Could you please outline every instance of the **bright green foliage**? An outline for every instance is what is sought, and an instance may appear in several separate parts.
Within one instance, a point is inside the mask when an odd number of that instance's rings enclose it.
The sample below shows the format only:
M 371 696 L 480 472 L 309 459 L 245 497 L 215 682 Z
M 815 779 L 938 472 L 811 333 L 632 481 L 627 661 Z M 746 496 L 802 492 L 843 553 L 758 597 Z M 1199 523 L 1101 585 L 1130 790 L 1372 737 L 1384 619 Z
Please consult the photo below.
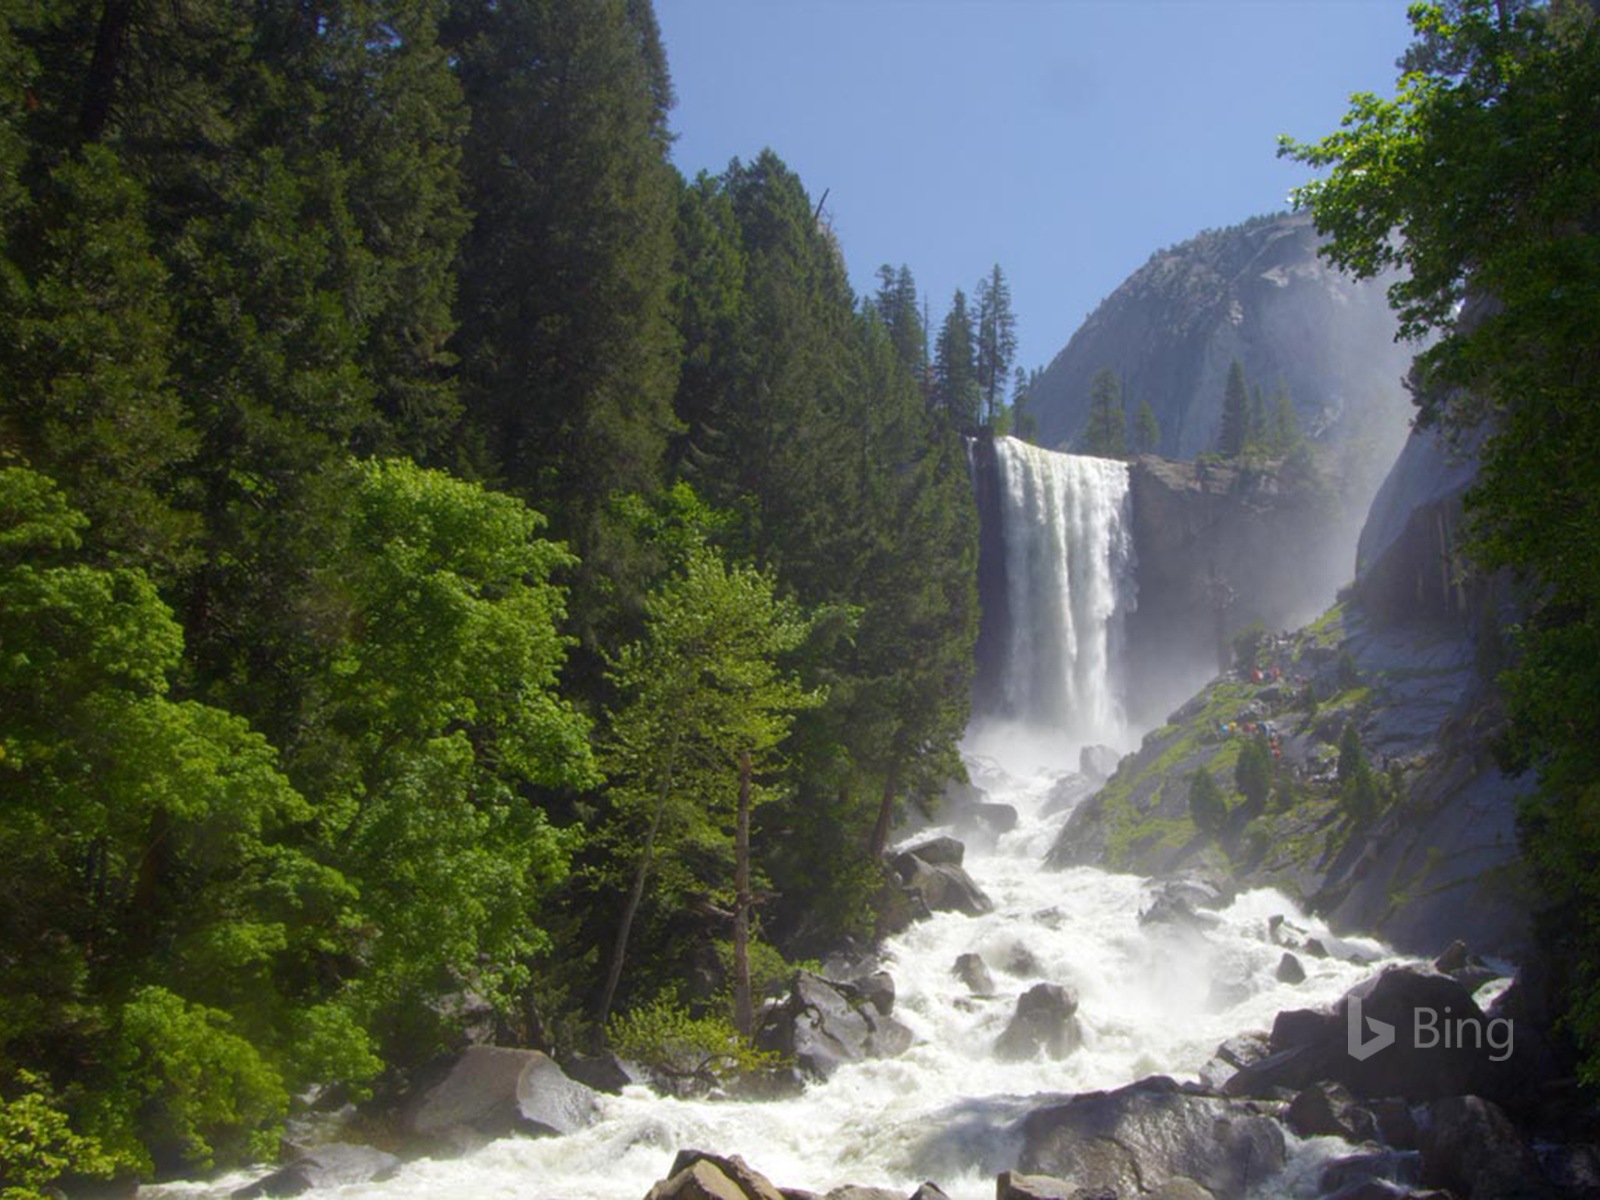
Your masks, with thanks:
M 564 872 L 569 843 L 549 823 L 526 789 L 589 786 L 597 780 L 588 752 L 586 722 L 554 691 L 568 642 L 557 633 L 564 599 L 548 575 L 571 560 L 560 548 L 537 537 L 542 519 L 514 499 L 398 460 L 361 465 L 347 542 L 326 568 L 324 601 L 354 632 L 333 659 L 324 699 L 327 734 L 298 757 L 316 794 L 342 801 L 322 810 L 323 838 L 339 847 L 344 868 L 360 888 L 363 919 L 378 932 L 359 948 L 365 966 L 355 986 L 362 1011 L 382 1017 L 385 1036 L 418 1040 L 438 1033 L 419 1027 L 430 995 L 464 979 L 493 1002 L 509 1005 L 527 955 L 544 944 L 537 905 Z
M 1137 454 L 1155 454 L 1160 450 L 1161 434 L 1159 423 L 1148 399 L 1141 399 L 1134 420 L 1132 443 Z
M 1226 382 L 1219 429 L 1216 446 L 1219 453 L 1226 457 L 1236 457 L 1244 451 L 1250 435 L 1250 396 L 1242 366 L 1236 359 L 1231 362 Z
M 1089 417 L 1079 447 L 1082 453 L 1104 457 L 1122 457 L 1127 453 L 1126 438 L 1127 422 L 1120 383 L 1115 373 L 1108 366 L 1097 371 L 1091 383 Z
M 1229 811 L 1226 799 L 1209 770 L 1202 766 L 1194 772 L 1189 781 L 1189 811 L 1196 828 L 1206 833 L 1215 834 L 1220 832 L 1226 823 Z
M 976 380 L 983 404 L 983 422 L 992 425 L 1004 403 L 1006 382 L 1016 350 L 1015 316 L 1011 307 L 1009 288 L 999 264 L 995 264 L 988 276 L 981 280 L 976 291 L 975 336 L 976 359 L 975 366 Z
M 701 545 L 690 550 L 682 567 L 648 598 L 645 636 L 619 653 L 613 675 L 624 702 L 609 718 L 603 758 L 609 780 L 610 823 L 621 841 L 639 846 L 630 895 L 619 923 L 600 1020 L 606 1021 L 625 960 L 633 922 L 652 875 L 671 908 L 693 892 L 726 892 L 730 882 L 731 826 L 743 759 L 747 756 L 756 779 L 769 787 L 774 783 L 774 752 L 787 735 L 796 712 L 821 703 L 822 694 L 806 690 L 780 662 L 807 638 L 811 625 L 794 606 L 778 599 L 772 577 L 751 567 L 726 567 L 718 551 Z
M 965 430 L 975 428 L 980 422 L 981 391 L 977 371 L 973 324 L 964 292 L 958 287 L 936 340 L 933 376 L 933 401 L 954 428 Z
M 104 1151 L 97 1139 L 76 1133 L 45 1080 L 33 1072 L 19 1069 L 11 1086 L 0 1094 L 0 1200 L 45 1200 L 49 1193 L 43 1190 L 65 1172 L 93 1178 L 109 1178 L 117 1168 L 117 1161 Z
M 611 1019 L 607 1033 L 608 1044 L 620 1056 L 669 1078 L 715 1083 L 730 1080 L 740 1074 L 776 1065 L 774 1056 L 757 1050 L 739 1035 L 727 1017 L 712 1015 L 694 1017 L 675 1000 L 665 995 Z

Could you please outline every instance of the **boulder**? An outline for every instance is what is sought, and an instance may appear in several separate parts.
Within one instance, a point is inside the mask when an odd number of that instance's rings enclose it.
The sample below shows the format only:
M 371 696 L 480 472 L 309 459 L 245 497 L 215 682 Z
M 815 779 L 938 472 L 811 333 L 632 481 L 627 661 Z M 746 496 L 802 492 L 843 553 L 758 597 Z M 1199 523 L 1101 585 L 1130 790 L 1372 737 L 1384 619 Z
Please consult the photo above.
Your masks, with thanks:
M 827 1079 L 844 1063 L 876 1057 L 892 1057 L 909 1048 L 912 1040 L 910 1029 L 878 1009 L 876 997 L 862 998 L 845 986 L 804 970 L 795 974 L 788 997 L 766 1010 L 756 1036 L 759 1047 L 792 1057 L 801 1071 L 815 1078 Z
M 881 1016 L 888 1016 L 892 1012 L 896 997 L 896 990 L 893 978 L 887 971 L 879 970 L 838 986 L 854 1004 L 870 1004 Z
M 1033 986 L 1018 999 L 1015 1014 L 995 1044 L 995 1057 L 1010 1061 L 1032 1058 L 1042 1050 L 1050 1058 L 1063 1059 L 1082 1044 L 1081 1030 L 1076 1020 L 1078 997 L 1073 989 L 1052 983 L 1041 983 Z
M 1101 745 L 1092 745 L 1081 748 L 1079 759 L 1079 770 L 1082 775 L 1097 782 L 1102 782 L 1108 779 L 1114 774 L 1122 756 L 1114 749 Z
M 716 1166 L 711 1161 L 702 1159 L 694 1162 L 688 1167 L 655 1184 L 647 1194 L 645 1200 L 749 1200 L 745 1193 Z
M 432 1073 L 437 1081 L 415 1093 L 401 1112 L 401 1130 L 436 1149 L 468 1150 L 488 1139 L 512 1134 L 563 1135 L 590 1125 L 596 1117 L 598 1098 L 593 1090 L 567 1076 L 555 1062 L 539 1051 L 473 1045 Z
M 563 1071 L 572 1079 L 600 1092 L 618 1094 L 627 1086 L 646 1082 L 646 1074 L 637 1064 L 626 1061 L 608 1051 L 597 1055 L 569 1053 L 559 1060 Z
M 1306 978 L 1305 970 L 1300 962 L 1293 953 L 1285 951 L 1275 971 L 1275 977 L 1279 982 L 1294 985 L 1304 982 Z
M 1422 1182 L 1427 1186 L 1445 1189 L 1467 1200 L 1510 1200 L 1548 1195 L 1534 1151 L 1505 1113 L 1497 1105 L 1474 1095 L 1445 1097 L 1430 1104 L 1418 1135 L 1422 1161 Z
M 1354 1142 L 1374 1140 L 1377 1135 L 1377 1123 L 1371 1112 L 1357 1105 L 1347 1089 L 1336 1083 L 1315 1083 L 1298 1093 L 1287 1109 L 1285 1119 L 1289 1127 L 1300 1137 L 1335 1136 Z
M 1001 967 L 1006 973 L 1018 977 L 1036 977 L 1044 971 L 1042 964 L 1034 952 L 1021 942 L 1013 943 Z
M 940 836 L 919 843 L 901 853 L 913 856 L 930 865 L 943 865 L 962 866 L 965 848 L 963 843 L 954 837 Z
M 1198 911 L 1183 886 L 1164 882 L 1153 895 L 1150 905 L 1139 913 L 1139 924 L 1143 927 L 1156 926 L 1178 931 L 1201 933 L 1216 926 L 1219 922 L 1216 916 Z
M 1210 1060 L 1200 1069 L 1200 1082 L 1210 1089 L 1219 1091 L 1227 1081 L 1242 1068 L 1267 1057 L 1269 1053 L 1269 1035 L 1264 1032 L 1248 1032 L 1229 1039 L 1219 1045 Z
M 994 980 L 985 961 L 979 953 L 969 952 L 959 955 L 952 968 L 952 974 L 967 987 L 968 991 L 976 995 L 992 995 L 995 988 Z
M 936 1184 L 930 1181 L 925 1181 L 913 1192 L 909 1200 L 949 1200 L 947 1194 Z
M 1008 804 L 992 802 L 986 802 L 972 806 L 971 815 L 974 823 L 992 835 L 998 835 L 1010 831 L 1016 827 L 1019 818 L 1016 808 Z
M 961 866 L 946 863 L 930 864 L 913 854 L 902 852 L 892 860 L 902 883 L 929 912 L 954 911 L 973 916 L 983 915 L 993 910 L 993 904 Z
M 825 1194 L 824 1200 L 906 1200 L 902 1193 L 894 1189 L 856 1185 L 844 1185 L 833 1189 Z
M 667 1179 L 672 1180 L 698 1163 L 705 1163 L 716 1169 L 726 1180 L 730 1181 L 747 1200 L 784 1200 L 782 1192 L 766 1177 L 752 1168 L 739 1156 L 723 1156 L 699 1150 L 685 1149 L 677 1153 Z
M 390 1179 L 400 1170 L 402 1163 L 397 1156 L 367 1146 L 344 1143 L 330 1143 L 315 1148 L 268 1175 L 231 1192 L 232 1200 L 255 1200 L 259 1197 L 295 1196 L 311 1190 L 349 1186 Z
M 1064 1180 L 1042 1175 L 1033 1175 L 1010 1171 L 999 1173 L 996 1182 L 996 1200 L 1070 1200 L 1079 1189 L 1075 1185 Z
M 1362 1182 L 1380 1181 L 1407 1188 L 1421 1183 L 1421 1157 L 1415 1152 L 1402 1152 L 1386 1149 L 1333 1159 L 1324 1164 L 1318 1176 L 1318 1190 L 1323 1193 L 1337 1193 Z
M 1077 1187 L 1108 1190 L 1122 1196 L 1133 1196 L 1179 1180 L 1193 1181 L 1219 1200 L 1237 1200 L 1285 1166 L 1285 1140 L 1280 1126 L 1254 1104 L 1205 1095 L 1181 1087 L 1166 1077 L 1153 1077 L 1114 1091 L 1083 1094 L 1033 1110 L 1021 1121 L 1022 1146 L 1017 1165 L 1023 1172 L 1049 1174 Z
M 1330 1012 L 1296 1011 L 1280 1013 L 1274 1025 L 1270 1057 L 1241 1070 L 1224 1085 L 1229 1095 L 1268 1096 L 1280 1087 L 1298 1091 L 1320 1081 L 1340 1082 L 1359 1098 L 1397 1097 L 1417 1101 L 1467 1094 L 1498 1098 L 1515 1082 L 1509 1063 L 1489 1042 L 1508 1027 L 1493 1029 L 1462 983 L 1426 968 L 1392 966 L 1353 988 Z M 1370 1047 L 1362 1058 L 1351 1052 L 1351 1045 Z M 1371 1048 L 1380 1036 L 1392 1036 L 1391 1044 Z M 1360 1020 L 1351 1009 L 1360 1001 Z

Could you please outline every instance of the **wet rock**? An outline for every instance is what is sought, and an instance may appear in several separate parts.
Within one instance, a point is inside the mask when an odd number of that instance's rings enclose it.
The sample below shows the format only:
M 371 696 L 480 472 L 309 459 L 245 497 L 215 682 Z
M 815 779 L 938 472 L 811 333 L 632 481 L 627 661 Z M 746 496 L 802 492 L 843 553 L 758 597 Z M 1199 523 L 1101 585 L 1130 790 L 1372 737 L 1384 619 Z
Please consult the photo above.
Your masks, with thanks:
M 1275 971 L 1275 977 L 1279 982 L 1294 985 L 1304 982 L 1306 978 L 1305 970 L 1300 962 L 1293 953 L 1285 951 Z
M 880 970 L 840 985 L 841 989 L 854 1004 L 869 1004 L 882 1016 L 891 1015 L 896 997 L 896 990 L 893 978 L 888 972 Z
M 1196 868 L 1162 880 L 1159 892 L 1185 903 L 1194 910 L 1219 911 L 1231 905 L 1236 898 L 1237 892 L 1232 882 L 1224 876 Z
M 971 813 L 973 823 L 995 836 L 1015 829 L 1018 822 L 1018 812 L 1013 806 L 1001 803 L 987 802 L 973 806 Z
M 468 1150 L 487 1140 L 513 1133 L 560 1136 L 588 1126 L 596 1118 L 597 1096 L 590 1088 L 568 1077 L 554 1061 L 538 1051 L 474 1045 L 447 1062 L 433 1083 L 414 1095 L 402 1112 L 401 1126 L 404 1133 L 438 1150 Z
M 692 1168 L 697 1163 L 704 1162 L 715 1168 L 722 1176 L 732 1183 L 747 1200 L 784 1200 L 784 1194 L 766 1177 L 752 1168 L 739 1156 L 723 1156 L 699 1150 L 685 1149 L 678 1153 L 669 1172 L 669 1180 Z
M 1335 1193 L 1364 1182 L 1381 1181 L 1407 1189 L 1421 1183 L 1421 1162 L 1418 1153 L 1383 1150 L 1347 1156 L 1331 1160 L 1323 1166 L 1318 1179 L 1319 1192 Z
M 1180 1179 L 1193 1181 L 1219 1200 L 1241 1200 L 1245 1193 L 1284 1168 L 1285 1142 L 1280 1126 L 1253 1104 L 1219 1098 L 1184 1089 L 1166 1077 L 1153 1077 L 1114 1091 L 1084 1094 L 1033 1110 L 1023 1119 L 1020 1170 L 1051 1175 L 1078 1187 L 1104 1189 L 1130 1197 Z
M 1433 1190 L 1421 1191 L 1383 1179 L 1359 1180 L 1323 1197 L 1323 1200 L 1458 1200 L 1446 1192 Z
M 855 1185 L 845 1185 L 833 1189 L 826 1193 L 824 1200 L 905 1200 L 903 1193 L 892 1189 Z
M 903 1052 L 912 1042 L 910 1030 L 891 1016 L 884 1015 L 871 1001 L 855 1000 L 845 986 L 803 970 L 795 974 L 788 997 L 765 1012 L 756 1039 L 761 1048 L 792 1056 L 801 1071 L 815 1078 L 827 1079 L 841 1064 L 873 1057 L 890 1057 Z
M 969 992 L 978 995 L 991 995 L 995 990 L 995 983 L 986 963 L 980 954 L 973 952 L 960 954 L 952 968 L 952 974 L 968 988 Z
M 1355 987 L 1328 1012 L 1298 1011 L 1280 1013 L 1274 1025 L 1271 1056 L 1231 1077 L 1224 1089 L 1229 1095 L 1271 1095 L 1276 1088 L 1300 1090 L 1322 1080 L 1342 1083 L 1358 1098 L 1399 1097 L 1414 1101 L 1468 1094 L 1499 1098 L 1515 1081 L 1508 1061 L 1494 1061 L 1495 1050 L 1486 1043 L 1480 1047 L 1445 1045 L 1441 1032 L 1447 1020 L 1454 1031 L 1464 1022 L 1486 1034 L 1487 1019 L 1460 982 L 1426 968 L 1390 967 Z M 1359 1059 L 1349 1052 L 1351 1002 L 1358 998 L 1363 1006 L 1357 1035 L 1368 1042 L 1378 1036 L 1376 1022 L 1392 1027 L 1393 1043 Z M 1425 1031 L 1422 1039 L 1414 1036 L 1419 1027 Z
M 1469 965 L 1471 959 L 1465 942 L 1457 939 L 1442 953 L 1435 960 L 1433 964 L 1434 969 L 1443 974 L 1450 974 Z
M 1207 1087 L 1214 1090 L 1219 1089 L 1242 1068 L 1265 1058 L 1270 1054 L 1269 1033 L 1256 1031 L 1238 1035 L 1225 1041 L 1218 1046 L 1212 1059 L 1201 1069 L 1200 1080 Z
M 1156 926 L 1179 931 L 1200 933 L 1216 926 L 1220 921 L 1212 914 L 1199 912 L 1181 888 L 1166 882 L 1153 895 L 1149 906 L 1140 912 L 1139 923 L 1142 927 Z
M 1347 1089 L 1336 1083 L 1315 1083 L 1298 1093 L 1288 1107 L 1285 1118 L 1290 1128 L 1301 1137 L 1334 1136 L 1353 1142 L 1373 1140 L 1377 1134 L 1376 1120 L 1371 1112 L 1357 1105 Z
M 946 1193 L 936 1184 L 930 1181 L 925 1181 L 913 1192 L 909 1200 L 950 1200 Z
M 403 1164 L 397 1156 L 367 1146 L 342 1143 L 330 1143 L 313 1149 L 276 1171 L 231 1193 L 232 1200 L 255 1200 L 259 1197 L 295 1196 L 314 1189 L 333 1188 L 387 1180 L 397 1174 Z
M 1054 1060 L 1064 1058 L 1081 1045 L 1082 1037 L 1076 1018 L 1078 999 L 1076 992 L 1061 985 L 1040 982 L 1019 997 L 1014 1015 L 995 1045 L 996 1057 L 1010 1062 L 1033 1057 L 1041 1051 Z
M 962 867 L 946 863 L 930 864 L 912 854 L 901 852 L 892 861 L 902 883 L 930 912 L 954 911 L 977 917 L 992 911 L 993 904 Z
M 1315 937 L 1307 939 L 1303 949 L 1308 956 L 1319 959 L 1325 959 L 1331 956 L 1321 939 Z
M 1108 779 L 1114 774 L 1122 756 L 1112 748 L 1101 745 L 1092 745 L 1081 748 L 1079 759 L 1079 770 L 1081 774 L 1096 782 L 1102 782 Z
M 1019 942 L 1013 945 L 1001 967 L 1006 973 L 1018 977 L 1035 977 L 1042 973 L 1043 967 L 1036 955 L 1025 945 Z
M 1509 1200 L 1547 1195 L 1534 1151 L 1499 1106 L 1474 1095 L 1444 1097 L 1428 1106 L 1427 1119 L 1420 1124 L 1419 1143 L 1422 1160 L 1422 1182 L 1427 1186 L 1445 1189 L 1469 1200 Z
M 1418 1145 L 1418 1129 L 1411 1105 L 1401 1097 L 1372 1099 L 1365 1105 L 1373 1115 L 1377 1126 L 1377 1140 L 1395 1150 L 1416 1150 Z
M 647 1194 L 645 1200 L 751 1200 L 741 1189 L 710 1161 L 701 1159 L 694 1162 L 688 1167 L 655 1184 Z
M 562 1070 L 571 1078 L 598 1092 L 618 1094 L 627 1086 L 646 1082 L 646 1074 L 638 1065 L 619 1058 L 610 1051 L 598 1055 L 568 1054 L 559 1060 Z
M 1073 773 L 1057 778 L 1046 795 L 1040 809 L 1042 815 L 1052 815 L 1071 809 L 1093 793 L 1103 780 L 1094 779 L 1083 773 Z
M 1210 1192 L 1192 1180 L 1180 1177 L 1162 1183 L 1139 1197 L 1139 1200 L 1215 1200 Z
M 913 856 L 930 865 L 945 865 L 962 866 L 965 848 L 963 843 L 954 837 L 941 836 L 927 840 L 907 849 L 903 853 Z
M 1074 1184 L 1050 1176 L 1026 1174 L 1020 1172 L 1008 1171 L 1000 1173 L 996 1180 L 996 1200 L 1070 1200 L 1078 1189 Z

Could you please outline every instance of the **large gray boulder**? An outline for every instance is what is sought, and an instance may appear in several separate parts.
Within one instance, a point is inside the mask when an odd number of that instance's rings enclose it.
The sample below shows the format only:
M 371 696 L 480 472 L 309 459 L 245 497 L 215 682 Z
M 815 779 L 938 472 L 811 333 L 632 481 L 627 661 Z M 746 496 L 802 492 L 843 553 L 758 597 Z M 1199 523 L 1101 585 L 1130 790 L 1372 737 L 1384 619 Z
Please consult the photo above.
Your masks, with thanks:
M 231 1193 L 232 1200 L 255 1200 L 259 1197 L 296 1196 L 315 1189 L 328 1189 L 387 1180 L 397 1174 L 403 1164 L 397 1156 L 368 1146 L 344 1143 L 329 1143 L 310 1150 L 274 1172 Z
M 1284 1168 L 1285 1140 L 1279 1124 L 1254 1104 L 1200 1094 L 1163 1077 L 1153 1077 L 1114 1091 L 1084 1094 L 1036 1109 L 1023 1118 L 1019 1171 L 1049 1175 L 1078 1187 L 1106 1190 L 1119 1196 L 1136 1196 L 1179 1181 L 1193 1181 L 1219 1200 L 1242 1200 L 1246 1193 Z
M 746 1200 L 783 1200 L 783 1194 L 768 1178 L 748 1165 L 742 1158 L 736 1155 L 726 1156 L 699 1150 L 685 1149 L 677 1154 L 668 1175 L 668 1183 L 703 1162 L 713 1168 L 725 1179 L 731 1183 Z M 701 1180 L 709 1178 L 702 1174 Z
M 929 912 L 953 911 L 972 916 L 984 915 L 993 910 L 993 904 L 961 866 L 946 862 L 930 863 L 910 852 L 902 852 L 893 858 L 892 863 L 904 887 L 920 900 Z
M 1509 1055 L 1489 1044 L 1510 1030 L 1505 1024 L 1493 1027 L 1462 983 L 1425 967 L 1389 967 L 1351 990 L 1328 1012 L 1302 1010 L 1280 1013 L 1274 1025 L 1270 1057 L 1240 1070 L 1223 1088 L 1230 1095 L 1270 1096 L 1278 1088 L 1301 1090 L 1321 1081 L 1339 1082 L 1358 1098 L 1401 1097 L 1415 1101 L 1465 1094 L 1499 1098 L 1515 1083 Z M 1352 1017 L 1352 1004 L 1359 1003 L 1359 1012 Z M 1466 1045 L 1460 1036 L 1467 1029 Z
M 765 1013 L 756 1037 L 759 1047 L 792 1057 L 801 1073 L 826 1080 L 843 1064 L 870 1058 L 896 1056 L 910 1047 L 912 1036 L 909 1029 L 876 1006 L 882 990 L 863 990 L 804 971 L 795 974 L 788 997 Z
M 1532 1148 L 1500 1107 L 1475 1095 L 1447 1097 L 1430 1104 L 1419 1138 L 1422 1160 L 1422 1182 L 1428 1186 L 1446 1189 L 1465 1200 L 1531 1200 L 1551 1194 Z
M 598 1099 L 595 1091 L 569 1078 L 553 1060 L 538 1051 L 474 1045 L 449 1061 L 431 1084 L 416 1091 L 400 1114 L 402 1132 L 434 1150 L 469 1150 L 489 1139 L 516 1133 L 535 1135 L 564 1135 L 585 1127 L 596 1119 Z
M 995 1046 L 996 1057 L 1002 1060 L 1017 1061 L 1032 1058 L 1042 1052 L 1052 1059 L 1063 1059 L 1082 1044 L 1082 1033 L 1077 1021 L 1078 997 L 1073 989 L 1053 983 L 1038 983 L 1020 996 L 1013 1016 Z
M 967 987 L 968 991 L 976 995 L 992 995 L 995 989 L 995 982 L 987 964 L 981 955 L 975 952 L 967 952 L 958 956 L 952 968 L 952 974 Z

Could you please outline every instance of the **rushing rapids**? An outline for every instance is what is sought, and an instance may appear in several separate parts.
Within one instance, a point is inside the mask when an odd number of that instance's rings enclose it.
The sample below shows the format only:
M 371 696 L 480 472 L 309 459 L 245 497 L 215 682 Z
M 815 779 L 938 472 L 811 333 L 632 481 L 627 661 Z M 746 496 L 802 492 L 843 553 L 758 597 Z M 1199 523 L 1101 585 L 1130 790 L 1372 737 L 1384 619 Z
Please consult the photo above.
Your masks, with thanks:
M 909 1192 L 931 1178 L 956 1200 L 993 1197 L 995 1173 L 1017 1166 L 1020 1119 L 1045 1096 L 1114 1087 L 1157 1073 L 1193 1079 L 1224 1038 L 1270 1025 L 1277 1011 L 1331 1002 L 1369 973 L 1383 949 L 1372 943 L 1343 944 L 1344 955 L 1308 960 L 1303 983 L 1281 983 L 1274 972 L 1283 950 L 1269 938 L 1269 917 L 1280 913 L 1336 948 L 1340 941 L 1272 891 L 1242 894 L 1203 931 L 1142 924 L 1155 884 L 1090 868 L 1050 873 L 1041 864 L 1069 811 L 1051 792 L 1086 743 L 1127 746 L 1116 669 L 1122 617 L 1133 602 L 1126 469 L 1116 462 L 1053 454 L 1003 438 L 995 447 L 1004 489 L 1007 642 L 1004 721 L 993 711 L 974 733 L 972 772 L 991 800 L 1017 809 L 1017 825 L 998 837 L 940 825 L 916 831 L 910 842 L 949 831 L 967 840 L 966 869 L 994 903 L 983 917 L 939 912 L 883 945 L 880 963 L 897 982 L 896 1014 L 914 1033 L 913 1046 L 901 1056 L 849 1064 L 794 1098 L 767 1102 L 663 1099 L 641 1086 L 602 1099 L 602 1118 L 590 1128 L 559 1138 L 505 1138 L 463 1158 L 415 1160 L 386 1182 L 339 1188 L 339 1197 L 390 1200 L 522 1198 L 526 1200 L 641 1200 L 683 1147 L 735 1154 L 781 1185 L 821 1192 L 849 1182 Z M 1075 988 L 1084 1043 L 1062 1060 L 1000 1061 L 993 1049 L 1024 991 L 1042 980 Z M 993 972 L 993 993 L 976 996 L 951 973 L 958 956 L 980 953 Z M 147 1196 L 220 1197 L 254 1176 L 241 1174 L 213 1181 L 145 1189 Z M 1271 1188 L 1286 1195 L 1317 1152 L 1311 1146 Z

